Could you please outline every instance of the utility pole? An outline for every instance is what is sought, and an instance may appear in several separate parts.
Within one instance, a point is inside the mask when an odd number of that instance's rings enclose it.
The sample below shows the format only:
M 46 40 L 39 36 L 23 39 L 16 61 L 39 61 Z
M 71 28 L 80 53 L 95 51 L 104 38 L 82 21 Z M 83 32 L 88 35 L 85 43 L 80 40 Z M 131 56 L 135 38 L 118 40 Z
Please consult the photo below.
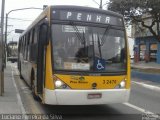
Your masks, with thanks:
M 4 37 L 3 33 L 4 29 L 4 14 L 5 0 L 2 0 L 2 4 L 1 2 L 2 6 L 1 13 L 1 33 L 0 37 L 1 35 L 0 44 L 0 96 L 2 96 L 4 92 L 4 64 L 3 66 L 4 62 Z
M 100 3 L 99 8 L 102 9 L 102 0 L 100 0 Z
M 93 0 L 98 6 L 99 4 L 99 9 L 103 9 L 103 6 L 107 4 L 109 3 L 107 1 L 104 5 L 103 3 L 103 0 L 100 0 L 100 3 L 96 2 L 98 1 Z

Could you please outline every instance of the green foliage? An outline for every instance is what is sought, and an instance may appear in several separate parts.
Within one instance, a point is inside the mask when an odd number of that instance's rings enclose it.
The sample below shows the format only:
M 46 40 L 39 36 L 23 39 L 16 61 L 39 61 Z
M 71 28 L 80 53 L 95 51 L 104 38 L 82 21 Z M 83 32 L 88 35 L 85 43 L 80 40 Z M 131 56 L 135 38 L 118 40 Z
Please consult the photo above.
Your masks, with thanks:
M 157 16 L 160 12 L 160 0 L 110 0 L 110 4 L 108 9 L 119 13 L 125 16 L 126 17 L 139 17 L 145 14 L 149 14 L 153 16 L 153 17 L 157 17 Z
M 137 22 L 141 23 L 142 26 L 148 28 L 153 35 L 154 36 L 160 41 L 160 36 L 157 34 L 159 30 L 160 16 L 160 0 L 110 0 L 110 3 L 108 8 L 109 10 L 117 12 L 123 15 L 125 19 L 126 23 L 126 24 L 139 23 Z M 152 21 L 151 25 L 149 25 L 145 24 L 144 19 L 145 16 L 149 16 Z M 157 25 L 157 31 L 154 31 L 153 28 L 154 25 Z

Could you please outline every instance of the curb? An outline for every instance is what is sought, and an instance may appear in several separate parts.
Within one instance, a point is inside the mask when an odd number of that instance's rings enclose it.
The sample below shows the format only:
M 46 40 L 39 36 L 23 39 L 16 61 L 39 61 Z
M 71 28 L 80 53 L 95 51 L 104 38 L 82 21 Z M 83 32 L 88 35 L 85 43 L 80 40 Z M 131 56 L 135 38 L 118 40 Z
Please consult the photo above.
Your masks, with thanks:
M 134 71 L 134 69 L 131 73 L 131 77 L 134 78 L 138 78 L 144 80 L 148 80 L 154 82 L 160 83 L 160 74 L 147 73 L 138 71 Z
M 132 69 L 143 69 L 143 70 L 147 69 L 148 70 L 149 69 L 160 70 L 160 68 L 148 67 L 142 67 L 138 66 L 140 67 L 135 67 L 131 66 Z

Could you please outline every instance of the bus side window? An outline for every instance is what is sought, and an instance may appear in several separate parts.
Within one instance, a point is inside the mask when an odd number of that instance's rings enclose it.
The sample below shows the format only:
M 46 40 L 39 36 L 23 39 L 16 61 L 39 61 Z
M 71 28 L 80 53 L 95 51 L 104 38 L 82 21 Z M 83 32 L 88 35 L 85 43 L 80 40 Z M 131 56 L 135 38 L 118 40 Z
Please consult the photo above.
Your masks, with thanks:
M 37 44 L 38 36 L 38 29 L 35 29 L 34 38 L 34 39 L 33 43 L 36 44 Z
M 30 61 L 34 61 L 33 58 L 34 44 L 33 46 L 34 36 L 35 29 L 34 28 L 31 32 L 30 41 L 30 50 L 29 59 Z
M 21 37 L 20 49 L 20 53 L 22 53 L 23 41 L 23 37 Z
M 30 52 L 29 53 L 30 49 L 29 51 L 30 39 L 30 34 L 31 36 L 30 31 L 27 36 L 27 49 L 26 60 L 29 60 L 29 54 Z
M 35 30 L 31 30 L 29 40 L 29 45 L 28 56 L 28 60 L 31 61 L 32 61 L 31 56 L 31 50 L 32 52 L 31 48 L 32 50 L 32 44 L 33 32 Z
M 30 42 L 32 46 L 34 44 L 34 40 L 35 28 L 34 28 L 31 33 L 32 33 L 31 37 L 30 38 Z
M 34 43 L 33 41 L 35 49 L 34 54 L 34 60 L 36 63 L 37 59 L 38 47 L 38 41 L 37 43 L 38 39 L 38 29 L 39 28 L 35 29 L 34 38 Z
M 24 52 L 25 40 L 23 35 L 22 40 L 22 46 L 21 51 L 23 58 L 24 56 Z
M 26 42 L 26 38 L 27 37 L 23 36 L 23 59 L 25 59 L 25 50 Z
M 18 55 L 20 52 L 20 50 L 22 46 L 21 47 L 22 38 L 19 39 L 18 48 Z
M 29 44 L 31 44 L 30 47 L 31 45 L 30 50 L 30 61 L 36 62 L 37 58 L 37 30 L 35 27 L 32 31 L 31 43 Z
M 31 50 L 32 44 L 33 32 L 35 30 L 31 30 L 31 32 L 29 32 L 28 39 L 28 51 L 27 58 L 28 56 L 27 60 L 29 61 L 33 61 L 31 59 Z
M 29 44 L 28 34 L 26 34 L 25 37 L 25 54 L 24 59 L 27 60 L 28 50 L 28 42 Z
M 24 35 L 24 48 L 22 49 L 24 49 L 23 53 L 24 51 L 23 58 L 25 59 L 26 54 L 25 56 L 26 52 L 26 35 Z

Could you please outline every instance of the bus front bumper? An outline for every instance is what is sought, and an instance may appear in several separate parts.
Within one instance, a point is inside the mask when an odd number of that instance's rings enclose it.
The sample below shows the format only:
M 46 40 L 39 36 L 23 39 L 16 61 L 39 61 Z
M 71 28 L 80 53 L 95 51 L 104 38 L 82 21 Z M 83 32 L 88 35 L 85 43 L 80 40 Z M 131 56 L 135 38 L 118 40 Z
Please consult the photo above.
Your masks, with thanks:
M 128 102 L 130 94 L 130 89 L 116 89 L 98 90 L 65 90 L 61 90 L 59 89 L 53 90 L 46 89 L 44 90 L 45 94 L 43 101 L 44 104 L 59 105 L 89 105 L 104 104 L 117 103 L 121 103 Z M 90 94 L 101 94 L 101 98 L 97 98 L 89 99 L 88 96 Z

